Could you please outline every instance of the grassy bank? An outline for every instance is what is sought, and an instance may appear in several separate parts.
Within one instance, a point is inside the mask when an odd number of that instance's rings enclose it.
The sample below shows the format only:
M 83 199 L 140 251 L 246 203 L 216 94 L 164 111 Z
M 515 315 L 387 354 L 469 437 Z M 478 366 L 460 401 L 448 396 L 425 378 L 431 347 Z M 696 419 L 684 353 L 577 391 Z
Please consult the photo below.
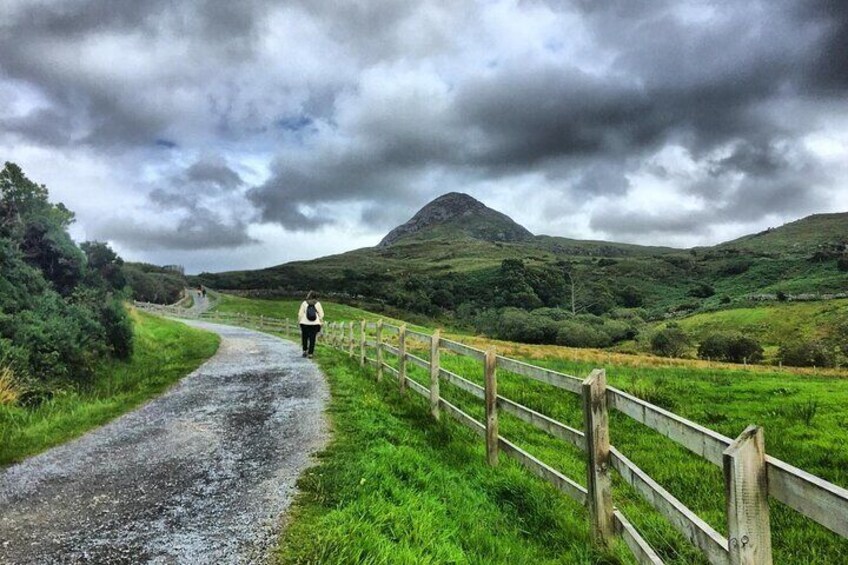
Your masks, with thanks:
M 0 465 L 10 464 L 76 437 L 130 410 L 153 397 L 196 368 L 217 351 L 219 340 L 217 335 L 191 328 L 180 323 L 133 311 L 135 349 L 130 361 L 109 361 L 98 367 L 94 380 L 85 386 L 58 392 L 51 398 L 32 408 L 17 406 L 0 405 Z
M 276 553 L 277 563 L 566 563 L 570 564 L 629 562 L 626 548 L 616 546 L 610 554 L 599 554 L 590 548 L 585 510 L 507 460 L 494 470 L 485 464 L 484 448 L 474 434 L 451 423 L 434 423 L 421 399 L 401 398 L 389 380 L 376 384 L 372 374 L 340 354 L 321 347 L 316 358 L 328 378 L 332 393 L 329 411 L 335 434 L 330 447 L 320 454 L 318 465 L 306 472 L 299 482 L 299 491 L 287 529 Z

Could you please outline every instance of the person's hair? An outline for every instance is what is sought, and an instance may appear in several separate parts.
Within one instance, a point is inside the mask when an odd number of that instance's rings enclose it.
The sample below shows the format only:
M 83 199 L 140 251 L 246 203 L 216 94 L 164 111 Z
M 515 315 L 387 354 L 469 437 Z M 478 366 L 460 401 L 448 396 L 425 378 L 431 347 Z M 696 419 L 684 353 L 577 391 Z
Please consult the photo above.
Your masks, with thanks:
M 306 300 L 317 300 L 318 298 L 318 294 L 314 291 L 309 291 L 306 296 Z

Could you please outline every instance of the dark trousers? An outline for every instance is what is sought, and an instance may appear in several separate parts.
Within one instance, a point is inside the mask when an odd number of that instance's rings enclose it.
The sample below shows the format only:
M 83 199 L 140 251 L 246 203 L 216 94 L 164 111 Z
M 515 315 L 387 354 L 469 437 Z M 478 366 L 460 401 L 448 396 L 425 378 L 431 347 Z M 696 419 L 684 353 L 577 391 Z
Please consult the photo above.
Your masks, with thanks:
M 315 347 L 317 335 L 321 329 L 321 325 L 300 324 L 302 339 L 302 348 L 304 352 L 308 352 L 308 354 L 313 354 Z

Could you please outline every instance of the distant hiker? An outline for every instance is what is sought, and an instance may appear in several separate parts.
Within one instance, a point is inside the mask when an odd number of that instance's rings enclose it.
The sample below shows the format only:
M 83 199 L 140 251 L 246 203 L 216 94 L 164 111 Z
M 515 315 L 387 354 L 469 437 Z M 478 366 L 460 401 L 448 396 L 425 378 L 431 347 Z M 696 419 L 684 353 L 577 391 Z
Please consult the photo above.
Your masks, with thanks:
M 313 357 L 317 334 L 320 332 L 324 317 L 323 309 L 318 299 L 317 293 L 310 291 L 307 295 L 306 300 L 302 302 L 299 311 L 298 318 L 301 330 L 302 338 L 303 357 Z

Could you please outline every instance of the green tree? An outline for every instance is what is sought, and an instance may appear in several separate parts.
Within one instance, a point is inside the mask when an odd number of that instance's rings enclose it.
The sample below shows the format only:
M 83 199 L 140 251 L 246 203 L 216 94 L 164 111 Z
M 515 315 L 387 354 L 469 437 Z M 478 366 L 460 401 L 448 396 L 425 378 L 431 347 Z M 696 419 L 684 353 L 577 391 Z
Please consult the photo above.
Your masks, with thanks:
M 710 335 L 699 344 L 698 356 L 703 359 L 719 360 L 736 363 L 740 363 L 745 361 L 755 363 L 763 360 L 763 348 L 756 340 L 739 332 L 718 332 Z
M 654 354 L 666 357 L 680 357 L 684 355 L 689 345 L 689 336 L 678 326 L 670 323 L 668 326 L 654 333 L 650 340 L 651 350 Z

